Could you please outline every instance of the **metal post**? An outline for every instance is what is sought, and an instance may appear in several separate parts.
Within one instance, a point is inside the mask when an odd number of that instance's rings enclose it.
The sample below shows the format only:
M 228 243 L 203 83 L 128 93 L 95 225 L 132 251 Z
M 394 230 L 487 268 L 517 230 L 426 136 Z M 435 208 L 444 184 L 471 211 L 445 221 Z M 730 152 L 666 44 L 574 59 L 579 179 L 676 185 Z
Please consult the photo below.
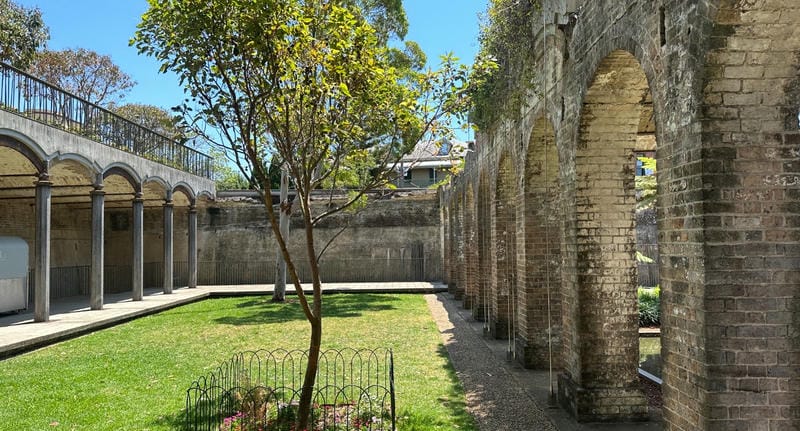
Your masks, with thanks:
M 51 184 L 48 173 L 42 173 L 36 185 L 36 214 L 35 265 L 34 322 L 45 322 L 49 320 L 50 296 L 50 234 L 51 212 Z
M 92 206 L 92 253 L 91 276 L 90 301 L 90 308 L 93 310 L 100 310 L 103 308 L 104 268 L 104 197 L 103 184 L 99 182 L 95 185 L 95 189 L 91 192 Z

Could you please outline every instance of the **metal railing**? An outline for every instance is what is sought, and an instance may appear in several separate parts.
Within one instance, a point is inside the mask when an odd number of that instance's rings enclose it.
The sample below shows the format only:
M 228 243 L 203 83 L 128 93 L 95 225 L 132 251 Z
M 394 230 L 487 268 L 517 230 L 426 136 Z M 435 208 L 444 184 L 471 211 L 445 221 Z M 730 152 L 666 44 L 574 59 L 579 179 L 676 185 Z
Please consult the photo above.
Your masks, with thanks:
M 297 419 L 297 411 L 308 358 L 307 351 L 278 349 L 274 351 L 259 350 L 240 353 L 223 363 L 207 376 L 203 376 L 191 384 L 187 391 L 184 430 L 229 431 L 242 429 L 293 430 Z M 393 358 L 391 349 L 359 350 L 346 348 L 339 350 L 327 350 L 320 353 L 309 429 L 316 431 L 394 431 L 396 421 Z
M 112 147 L 123 150 L 158 163 L 208 178 L 212 175 L 211 160 L 209 156 L 144 127 L 95 104 L 89 102 L 4 63 L 0 63 L 0 109 L 7 111 L 97 142 Z

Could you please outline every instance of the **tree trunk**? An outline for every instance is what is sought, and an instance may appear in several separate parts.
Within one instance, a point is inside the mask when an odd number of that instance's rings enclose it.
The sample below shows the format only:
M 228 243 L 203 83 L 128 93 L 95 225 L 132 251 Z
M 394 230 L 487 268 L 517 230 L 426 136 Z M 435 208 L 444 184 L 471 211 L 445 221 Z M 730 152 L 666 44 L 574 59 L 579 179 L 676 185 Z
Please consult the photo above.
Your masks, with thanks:
M 280 195 L 280 206 L 279 223 L 281 235 L 288 243 L 290 210 L 291 208 L 288 201 L 288 173 L 284 166 L 281 170 Z M 287 269 L 286 262 L 280 249 L 278 247 L 275 281 L 272 302 L 285 302 L 286 278 Z
M 311 220 L 310 202 L 306 196 L 302 202 L 306 239 L 306 250 L 310 268 L 313 287 L 313 298 L 312 317 L 308 319 L 311 326 L 311 336 L 308 357 L 308 362 L 302 390 L 299 411 L 298 431 L 304 431 L 308 429 L 317 371 L 321 346 L 322 330 L 322 291 L 319 267 L 314 242 L 314 229 Z
M 310 419 L 315 384 L 319 361 L 321 347 L 322 325 L 322 321 L 320 317 L 311 322 L 311 334 L 308 355 L 308 361 L 301 394 L 298 416 L 298 425 L 297 430 L 307 430 Z

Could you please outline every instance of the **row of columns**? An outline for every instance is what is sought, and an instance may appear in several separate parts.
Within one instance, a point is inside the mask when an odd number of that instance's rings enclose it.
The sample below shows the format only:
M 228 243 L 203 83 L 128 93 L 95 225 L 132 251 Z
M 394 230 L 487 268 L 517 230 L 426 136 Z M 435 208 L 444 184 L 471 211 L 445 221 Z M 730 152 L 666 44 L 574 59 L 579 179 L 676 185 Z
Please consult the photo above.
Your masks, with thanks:
M 50 241 L 52 186 L 48 173 L 43 173 L 36 184 L 36 218 L 34 286 L 34 322 L 44 322 L 49 320 L 50 308 Z M 92 234 L 90 284 L 90 309 L 102 310 L 104 301 L 103 295 L 104 281 L 104 218 L 105 196 L 101 176 L 91 192 L 92 212 Z M 132 300 L 137 301 L 143 300 L 144 262 L 144 249 L 143 245 L 144 227 L 144 200 L 141 192 L 136 192 L 132 202 L 133 218 L 132 247 L 133 251 L 132 268 Z M 173 219 L 174 205 L 172 199 L 172 193 L 168 191 L 163 208 L 164 229 L 163 242 L 164 269 L 163 292 L 167 294 L 173 293 L 173 232 L 174 228 Z M 188 214 L 188 288 L 197 288 L 197 208 L 192 200 Z

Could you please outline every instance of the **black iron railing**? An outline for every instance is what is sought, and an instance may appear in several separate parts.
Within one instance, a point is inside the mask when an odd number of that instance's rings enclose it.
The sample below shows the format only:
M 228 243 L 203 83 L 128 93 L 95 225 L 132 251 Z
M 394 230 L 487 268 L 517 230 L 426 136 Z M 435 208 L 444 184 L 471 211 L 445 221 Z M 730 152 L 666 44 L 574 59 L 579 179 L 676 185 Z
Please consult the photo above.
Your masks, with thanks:
M 273 351 L 262 350 L 236 354 L 210 374 L 194 381 L 187 392 L 184 430 L 218 431 L 247 430 L 293 430 L 297 417 L 297 412 L 308 356 L 306 351 L 280 349 Z M 388 349 L 365 350 L 344 349 L 321 352 L 314 393 L 309 431 L 395 431 L 395 401 L 392 351 Z
M 211 157 L 85 100 L 4 63 L 0 63 L 0 109 L 5 110 L 95 141 L 105 145 L 123 150 L 153 161 L 200 176 L 211 178 Z

